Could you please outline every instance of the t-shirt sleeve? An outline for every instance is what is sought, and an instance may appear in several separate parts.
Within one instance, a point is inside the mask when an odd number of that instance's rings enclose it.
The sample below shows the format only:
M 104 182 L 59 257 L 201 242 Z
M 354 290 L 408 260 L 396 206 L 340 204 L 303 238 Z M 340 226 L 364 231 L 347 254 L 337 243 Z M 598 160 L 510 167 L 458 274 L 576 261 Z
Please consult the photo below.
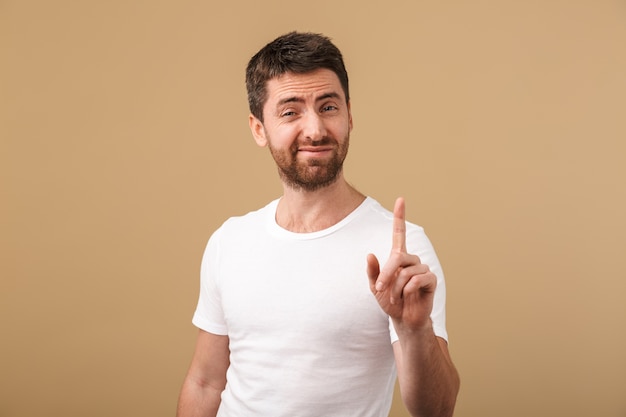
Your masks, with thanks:
M 200 286 L 199 297 L 196 309 L 192 319 L 192 323 L 199 328 L 208 332 L 219 335 L 227 335 L 227 326 L 224 317 L 219 289 L 219 245 L 221 228 L 213 233 L 206 247 L 202 258 L 200 276 Z

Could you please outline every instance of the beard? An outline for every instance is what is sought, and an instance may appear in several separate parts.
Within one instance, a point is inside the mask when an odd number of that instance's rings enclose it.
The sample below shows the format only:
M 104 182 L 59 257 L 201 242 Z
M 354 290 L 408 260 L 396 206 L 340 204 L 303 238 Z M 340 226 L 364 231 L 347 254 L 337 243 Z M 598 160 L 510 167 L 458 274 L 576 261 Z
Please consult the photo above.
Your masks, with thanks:
M 269 145 L 270 152 L 277 165 L 280 178 L 287 185 L 295 190 L 314 191 L 325 187 L 335 182 L 342 171 L 343 167 L 343 163 L 346 157 L 349 145 L 349 136 L 348 134 L 340 145 L 335 139 L 326 137 L 318 141 L 306 143 L 307 146 L 326 146 L 333 145 L 333 150 L 330 157 L 310 158 L 303 161 L 298 160 L 298 149 L 301 144 L 296 142 L 287 150 L 281 151 L 276 149 Z

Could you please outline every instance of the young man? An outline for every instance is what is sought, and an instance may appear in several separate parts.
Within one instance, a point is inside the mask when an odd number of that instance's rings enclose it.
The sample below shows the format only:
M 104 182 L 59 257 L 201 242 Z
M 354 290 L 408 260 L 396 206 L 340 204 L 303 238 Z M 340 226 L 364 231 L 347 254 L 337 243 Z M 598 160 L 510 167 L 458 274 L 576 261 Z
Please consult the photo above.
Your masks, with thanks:
M 278 38 L 261 49 L 248 64 L 246 79 L 250 109 L 249 124 L 257 145 L 268 147 L 277 165 L 285 193 L 260 210 L 227 221 L 211 236 L 202 261 L 200 298 L 192 322 L 200 329 L 194 356 L 179 399 L 178 417 L 207 416 L 328 416 L 381 417 L 388 415 L 397 374 L 404 404 L 413 416 L 452 416 L 460 380 L 448 353 L 445 323 L 445 284 L 439 261 L 422 228 L 405 221 L 404 199 L 397 199 L 393 214 L 348 184 L 342 171 L 352 125 L 347 74 L 340 51 L 323 35 L 293 32 Z

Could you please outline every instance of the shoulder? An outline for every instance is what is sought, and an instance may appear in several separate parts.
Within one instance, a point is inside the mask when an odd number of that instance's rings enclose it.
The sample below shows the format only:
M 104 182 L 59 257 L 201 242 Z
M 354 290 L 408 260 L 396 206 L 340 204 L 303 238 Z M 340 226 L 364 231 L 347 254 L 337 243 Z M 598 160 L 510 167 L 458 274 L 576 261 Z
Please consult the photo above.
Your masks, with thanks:
M 267 230 L 268 225 L 274 218 L 275 211 L 278 200 L 273 200 L 263 207 L 239 216 L 232 216 L 222 223 L 211 235 L 209 242 L 209 246 L 218 244 L 223 244 L 232 240 L 236 242 L 243 236 L 252 236 L 259 235 L 262 231 Z
M 362 226 L 366 228 L 372 232 L 376 231 L 378 238 L 390 245 L 393 225 L 393 212 L 383 206 L 373 198 L 368 197 L 364 210 L 364 214 L 362 218 Z M 424 229 L 421 225 L 410 221 L 406 221 L 406 232 L 407 248 L 409 252 L 417 254 L 420 258 L 425 257 L 430 259 L 434 257 L 434 250 L 430 241 Z
M 250 227 L 255 227 L 264 226 L 273 219 L 278 200 L 273 200 L 263 207 L 253 211 L 251 211 L 243 215 L 235 216 L 230 217 L 218 228 L 216 232 L 224 233 L 243 228 L 249 230 Z
M 364 212 L 369 221 L 374 221 L 384 226 L 390 226 L 393 222 L 393 212 L 382 205 L 372 197 L 367 197 L 364 206 Z M 425 233 L 423 227 L 410 221 L 406 221 L 407 230 L 407 234 L 412 233 L 417 235 Z

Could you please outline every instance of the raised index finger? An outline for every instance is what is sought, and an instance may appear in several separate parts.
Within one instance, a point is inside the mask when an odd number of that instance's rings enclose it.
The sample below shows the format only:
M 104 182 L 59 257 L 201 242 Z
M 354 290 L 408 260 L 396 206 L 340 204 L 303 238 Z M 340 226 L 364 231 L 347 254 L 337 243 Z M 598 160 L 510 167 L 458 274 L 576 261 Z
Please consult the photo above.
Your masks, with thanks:
M 392 247 L 392 251 L 398 251 L 406 253 L 406 234 L 405 211 L 405 202 L 403 197 L 399 197 L 396 201 L 394 206 Z

